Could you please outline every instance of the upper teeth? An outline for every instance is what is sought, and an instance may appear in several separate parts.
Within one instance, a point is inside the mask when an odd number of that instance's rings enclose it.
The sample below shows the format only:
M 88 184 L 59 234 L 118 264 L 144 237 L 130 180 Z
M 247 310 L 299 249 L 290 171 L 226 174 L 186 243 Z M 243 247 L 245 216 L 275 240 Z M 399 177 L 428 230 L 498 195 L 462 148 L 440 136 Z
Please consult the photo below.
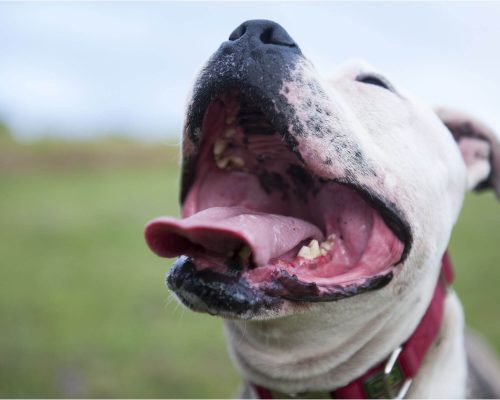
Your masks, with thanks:
M 223 169 L 227 166 L 229 162 L 229 158 L 225 157 L 226 158 L 217 158 L 216 157 L 215 162 L 218 168 Z
M 239 169 L 243 168 L 245 164 L 244 160 L 241 157 L 237 156 L 229 156 L 229 162 L 230 166 L 235 167 L 233 168 Z
M 245 162 L 243 158 L 235 155 L 223 156 L 224 153 L 229 146 L 230 140 L 223 138 L 219 138 L 215 140 L 213 147 L 213 152 L 215 163 L 221 170 L 227 167 L 231 167 L 235 169 L 241 169 L 245 166 Z M 228 137 L 234 134 L 233 130 L 227 130 L 224 136 Z
M 227 147 L 228 145 L 228 141 L 224 139 L 220 138 L 219 138 L 214 142 L 213 152 L 216 157 L 221 155 Z
M 225 157 L 219 158 L 221 157 L 216 157 L 215 160 L 216 165 L 221 169 L 225 169 L 226 167 L 230 167 L 237 170 L 242 170 L 245 165 L 245 162 L 241 157 L 232 155 L 232 156 Z

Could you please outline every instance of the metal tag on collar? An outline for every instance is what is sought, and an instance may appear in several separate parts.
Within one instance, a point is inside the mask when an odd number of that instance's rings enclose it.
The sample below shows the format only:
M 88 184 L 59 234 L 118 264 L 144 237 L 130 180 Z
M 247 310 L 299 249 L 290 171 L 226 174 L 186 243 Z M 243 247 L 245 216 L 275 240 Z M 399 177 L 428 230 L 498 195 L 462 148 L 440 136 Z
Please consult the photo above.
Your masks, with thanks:
M 363 385 L 366 393 L 369 398 L 381 398 L 402 399 L 407 393 L 411 385 L 412 381 L 410 378 L 405 380 L 403 372 L 398 362 L 398 358 L 403 348 L 399 347 L 393 351 L 385 365 L 384 370 L 372 376 L 365 381 Z
M 384 368 L 384 374 L 383 379 L 386 397 L 393 399 L 403 399 L 407 393 L 412 383 L 412 379 L 406 379 L 403 383 L 398 392 L 395 392 L 390 378 L 396 366 L 401 372 L 401 370 L 398 362 L 398 358 L 402 350 L 401 346 L 395 349 L 389 358 Z

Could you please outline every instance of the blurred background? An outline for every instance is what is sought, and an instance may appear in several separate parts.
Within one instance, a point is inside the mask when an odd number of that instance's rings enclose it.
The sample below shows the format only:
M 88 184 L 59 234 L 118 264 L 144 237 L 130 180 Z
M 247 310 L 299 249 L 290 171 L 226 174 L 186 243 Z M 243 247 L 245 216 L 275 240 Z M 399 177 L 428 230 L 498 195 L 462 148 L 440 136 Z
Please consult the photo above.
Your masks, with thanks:
M 109 3 L 0 3 L 0 397 L 234 397 L 240 380 L 227 357 L 220 320 L 186 311 L 172 300 L 163 283 L 170 263 L 151 255 L 141 236 L 145 222 L 158 215 L 178 215 L 178 148 L 186 97 L 196 71 L 236 26 L 246 19 L 265 18 L 281 22 L 322 74 L 328 74 L 339 63 L 350 58 L 364 58 L 384 72 L 398 86 L 403 86 L 432 105 L 450 105 L 470 111 L 500 132 L 500 23 L 500 3 L 301 3 L 297 2 Z M 468 196 L 450 245 L 457 272 L 456 289 L 464 304 L 467 323 L 486 337 L 500 351 L 500 247 L 500 206 L 490 193 Z

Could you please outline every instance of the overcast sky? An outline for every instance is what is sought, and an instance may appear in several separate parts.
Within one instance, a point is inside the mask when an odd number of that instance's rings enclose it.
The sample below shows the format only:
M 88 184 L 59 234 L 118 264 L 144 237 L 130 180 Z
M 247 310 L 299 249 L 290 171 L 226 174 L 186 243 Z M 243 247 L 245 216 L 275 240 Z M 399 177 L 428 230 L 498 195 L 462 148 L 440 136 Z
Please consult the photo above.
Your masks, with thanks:
M 471 111 L 500 131 L 500 3 L 314 3 L 310 2 L 196 3 L 38 3 L 0 3 L 0 116 L 26 140 L 47 133 L 81 137 L 106 132 L 123 131 L 147 139 L 178 135 L 181 129 L 186 97 L 196 71 L 236 26 L 247 19 L 262 18 L 275 20 L 284 26 L 321 73 L 328 74 L 339 63 L 350 58 L 362 58 L 379 68 L 395 83 L 413 92 L 432 105 L 445 104 Z

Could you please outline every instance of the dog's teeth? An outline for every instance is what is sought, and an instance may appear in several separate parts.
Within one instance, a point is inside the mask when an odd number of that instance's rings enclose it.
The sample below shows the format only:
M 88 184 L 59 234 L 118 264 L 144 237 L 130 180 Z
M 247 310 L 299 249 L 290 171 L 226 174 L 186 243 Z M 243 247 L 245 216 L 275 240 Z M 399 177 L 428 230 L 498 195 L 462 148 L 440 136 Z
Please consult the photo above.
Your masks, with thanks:
M 223 169 L 227 167 L 229 163 L 229 158 L 227 157 L 223 157 L 225 158 L 219 158 L 215 159 L 215 162 L 218 168 Z
M 215 158 L 215 162 L 217 166 L 221 169 L 225 169 L 226 167 L 230 167 L 235 169 L 239 169 L 241 170 L 245 166 L 245 162 L 242 157 L 236 156 L 221 157 L 220 158 L 221 154 L 216 154 L 214 158 Z
M 228 144 L 227 140 L 220 138 L 215 141 L 213 149 L 213 152 L 215 156 L 219 156 L 224 152 L 228 145 Z
M 229 158 L 229 162 L 232 167 L 239 169 L 243 168 L 245 166 L 245 162 L 244 161 L 241 157 L 237 156 L 230 156 Z
M 310 242 L 308 246 L 302 246 L 298 254 L 298 256 L 308 260 L 311 260 L 316 258 L 321 255 L 321 253 L 318 241 L 314 239 Z
M 320 255 L 320 250 L 319 243 L 317 240 L 313 240 L 309 243 L 309 247 L 311 250 L 311 254 L 314 259 Z
M 327 255 L 329 251 L 333 248 L 336 235 L 334 234 L 332 234 L 328 236 L 327 240 L 323 242 L 319 245 L 320 249 L 320 254 L 323 256 Z
M 323 250 L 327 251 L 331 250 L 331 249 L 333 246 L 331 242 L 327 241 L 320 243 L 320 248 Z
M 314 258 L 314 257 L 311 256 L 311 252 L 309 247 L 307 246 L 302 246 L 298 254 L 299 257 L 310 260 Z

